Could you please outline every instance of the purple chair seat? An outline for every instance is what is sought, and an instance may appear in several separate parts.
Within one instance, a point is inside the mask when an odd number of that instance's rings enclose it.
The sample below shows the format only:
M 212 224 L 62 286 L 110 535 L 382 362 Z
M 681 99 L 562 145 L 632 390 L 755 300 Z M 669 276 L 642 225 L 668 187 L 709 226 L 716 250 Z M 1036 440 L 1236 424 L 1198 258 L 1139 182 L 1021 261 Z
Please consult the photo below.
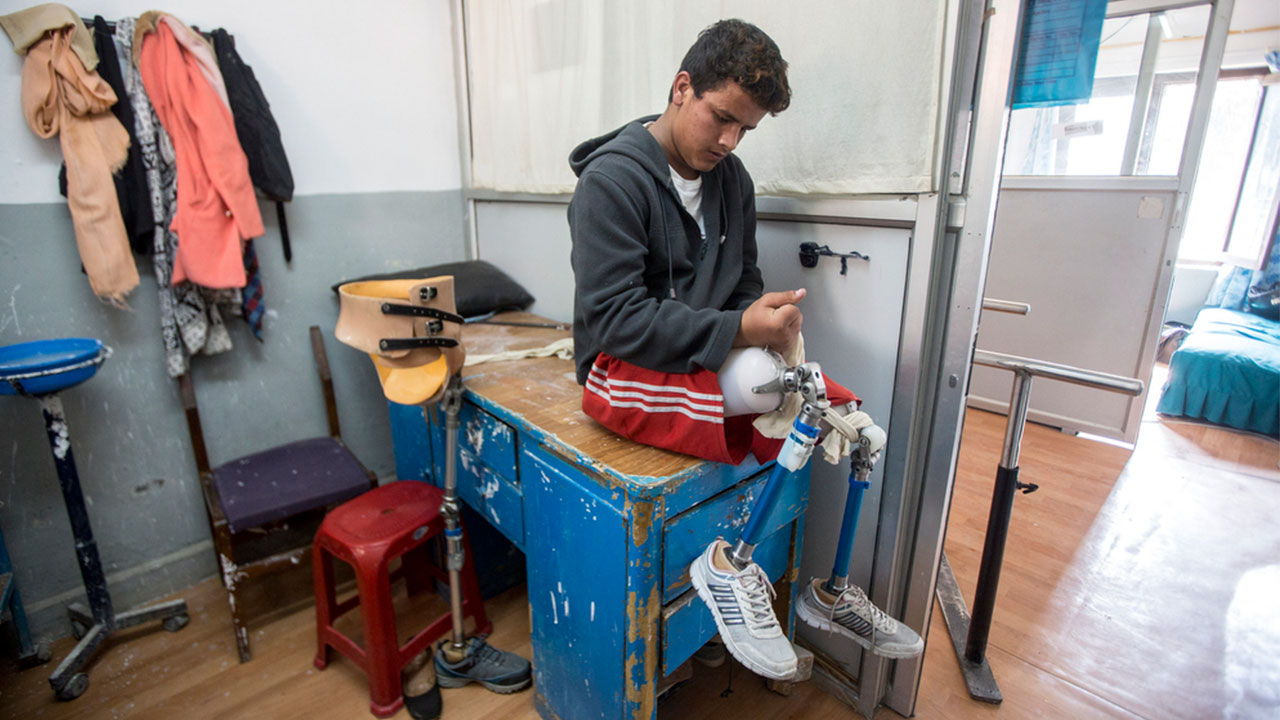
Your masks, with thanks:
M 369 489 L 369 480 L 362 467 L 349 451 L 334 438 L 322 437 L 298 441 L 230 461 L 213 470 L 214 481 L 229 528 L 233 533 L 289 517 L 295 514 L 352 498 Z

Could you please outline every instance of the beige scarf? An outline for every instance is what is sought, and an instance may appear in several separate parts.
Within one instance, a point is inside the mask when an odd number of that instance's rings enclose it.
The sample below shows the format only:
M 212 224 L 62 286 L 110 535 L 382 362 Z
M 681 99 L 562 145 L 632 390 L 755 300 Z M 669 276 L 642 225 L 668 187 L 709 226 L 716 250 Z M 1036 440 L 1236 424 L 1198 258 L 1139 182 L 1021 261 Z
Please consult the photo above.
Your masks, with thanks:
M 75 26 L 67 26 L 49 32 L 29 48 L 23 68 L 21 100 L 24 114 L 31 129 L 43 139 L 58 135 L 67 169 L 68 201 L 80 256 L 95 295 L 121 306 L 126 294 L 140 283 L 130 249 L 111 175 L 125 164 L 130 140 L 127 131 L 108 109 L 118 100 L 110 86 L 95 72 L 88 71 L 70 45 Z
M 0 17 L 0 26 L 9 36 L 18 55 L 26 55 L 30 47 L 40 41 L 48 31 L 66 26 L 72 26 L 76 29 L 71 36 L 71 46 L 80 58 L 85 68 L 89 71 L 95 70 L 99 61 L 94 45 L 92 36 L 77 13 L 65 5 L 50 3 L 32 7 Z

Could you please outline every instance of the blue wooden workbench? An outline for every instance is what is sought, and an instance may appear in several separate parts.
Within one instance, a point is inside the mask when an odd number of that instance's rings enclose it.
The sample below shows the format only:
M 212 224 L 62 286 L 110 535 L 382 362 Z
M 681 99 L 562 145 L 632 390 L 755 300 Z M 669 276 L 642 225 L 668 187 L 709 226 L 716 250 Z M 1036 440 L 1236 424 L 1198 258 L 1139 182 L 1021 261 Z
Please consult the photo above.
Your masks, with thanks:
M 572 361 L 549 358 L 483 364 L 463 369 L 466 397 L 461 414 L 458 468 L 460 497 L 526 553 L 537 710 L 545 718 L 642 719 L 656 717 L 658 683 L 716 633 L 714 620 L 689 583 L 688 566 L 718 534 L 734 540 L 770 469 L 749 460 L 737 467 L 703 461 L 624 440 L 587 418 L 580 409 L 581 387 L 575 384 Z M 808 492 L 807 467 L 789 483 L 767 524 L 767 537 L 756 548 L 755 559 L 778 585 L 789 631 Z M 443 419 L 434 407 L 425 415 L 418 406 L 390 406 L 398 477 L 440 481 L 444 466 Z M 565 331 L 468 324 L 462 337 L 470 355 L 541 346 L 568 335 Z M 513 313 L 504 319 L 536 320 L 535 316 Z

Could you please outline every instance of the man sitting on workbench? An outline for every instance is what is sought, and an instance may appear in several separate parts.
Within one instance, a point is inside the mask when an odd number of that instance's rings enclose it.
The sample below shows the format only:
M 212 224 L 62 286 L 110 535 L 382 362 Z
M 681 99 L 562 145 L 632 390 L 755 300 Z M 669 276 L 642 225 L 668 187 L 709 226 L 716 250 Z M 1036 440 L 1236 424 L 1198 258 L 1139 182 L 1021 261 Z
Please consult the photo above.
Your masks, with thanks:
M 799 357 L 804 289 L 766 293 L 757 260 L 754 184 L 733 149 L 767 115 L 784 111 L 791 101 L 786 66 L 775 43 L 761 29 L 740 20 L 724 20 L 702 30 L 673 79 L 667 107 L 661 115 L 644 117 L 574 148 L 569 161 L 579 180 L 569 211 L 575 283 L 574 339 L 577 381 L 584 386 L 583 411 L 616 433 L 640 442 L 720 462 L 739 464 L 751 450 L 762 463 L 775 457 L 783 442 L 755 432 L 750 414 L 726 418 L 717 374 L 732 348 L 767 347 L 791 357 Z M 704 554 L 707 572 L 732 589 L 723 602 L 708 603 L 727 647 L 745 665 L 763 675 L 785 679 L 795 671 L 795 653 L 774 616 L 767 594 L 772 588 L 756 563 L 738 568 L 717 545 Z M 920 637 L 873 606 L 861 591 L 833 596 L 814 585 L 805 599 L 836 620 L 835 631 L 881 654 L 919 653 Z M 833 406 L 856 408 L 857 396 L 828 379 L 826 389 Z

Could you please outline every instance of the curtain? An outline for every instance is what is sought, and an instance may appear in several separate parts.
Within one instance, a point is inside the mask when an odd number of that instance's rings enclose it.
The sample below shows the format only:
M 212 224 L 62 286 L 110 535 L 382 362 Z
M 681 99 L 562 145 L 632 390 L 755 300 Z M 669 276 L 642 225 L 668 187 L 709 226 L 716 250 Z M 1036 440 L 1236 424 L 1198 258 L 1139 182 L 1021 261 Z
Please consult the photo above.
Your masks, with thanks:
M 776 117 L 766 117 L 737 149 L 762 194 L 920 193 L 937 187 L 933 172 L 939 103 L 946 3 L 920 0 L 887 3 L 864 0 L 809 2 L 677 0 L 465 0 L 473 188 L 515 192 L 570 193 L 576 182 L 566 160 L 575 145 L 666 107 L 669 88 L 683 56 L 701 29 L 721 18 L 737 17 L 758 25 L 776 41 L 788 63 L 793 96 L 790 108 Z

